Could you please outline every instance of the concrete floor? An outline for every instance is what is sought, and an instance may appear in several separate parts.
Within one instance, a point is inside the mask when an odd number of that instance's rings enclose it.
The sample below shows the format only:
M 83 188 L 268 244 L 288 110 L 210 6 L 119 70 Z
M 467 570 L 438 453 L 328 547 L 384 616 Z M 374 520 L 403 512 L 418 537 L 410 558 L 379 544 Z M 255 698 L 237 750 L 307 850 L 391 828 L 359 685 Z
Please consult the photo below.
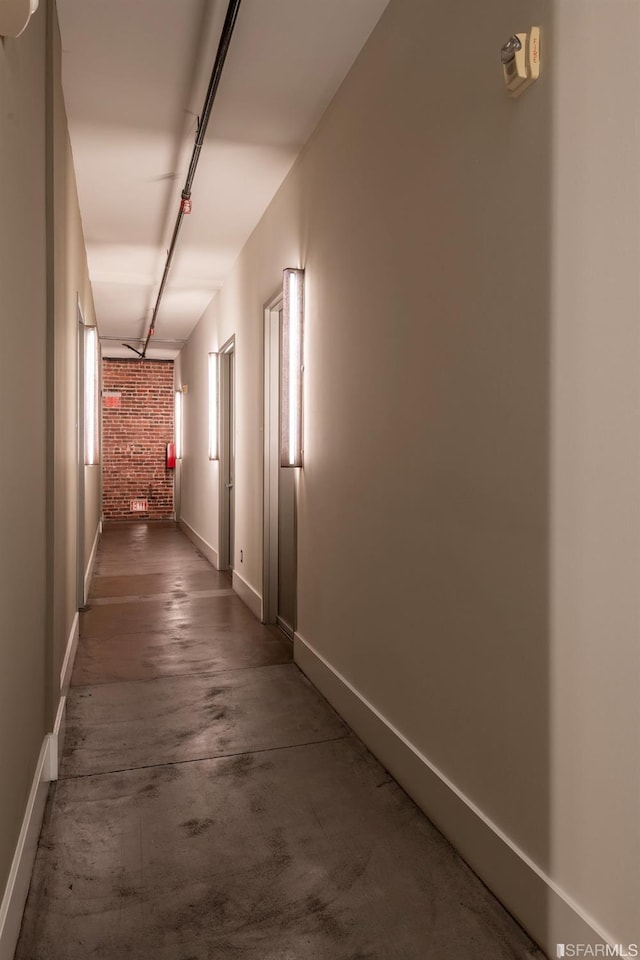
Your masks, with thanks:
M 81 637 L 69 700 L 66 743 L 59 782 L 52 785 L 16 960 L 308 960 L 501 960 L 544 956 L 291 662 L 291 646 L 276 629 L 261 626 L 231 590 L 228 576 L 214 571 L 175 527 L 139 525 L 107 529 L 101 542 L 88 611 L 81 616 Z

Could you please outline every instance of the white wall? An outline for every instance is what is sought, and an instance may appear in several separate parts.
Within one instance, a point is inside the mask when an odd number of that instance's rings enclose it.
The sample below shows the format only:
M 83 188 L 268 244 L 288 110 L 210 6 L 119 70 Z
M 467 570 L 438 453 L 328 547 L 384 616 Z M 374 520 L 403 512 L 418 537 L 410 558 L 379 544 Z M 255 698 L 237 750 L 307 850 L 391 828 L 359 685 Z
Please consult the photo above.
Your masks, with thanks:
M 13 956 L 50 778 L 56 775 L 56 718 L 61 719 L 61 670 L 77 627 L 76 569 L 85 570 L 90 550 L 77 543 L 76 338 L 76 304 L 78 296 L 90 323 L 93 310 L 60 78 L 60 45 L 53 0 L 44 0 L 21 38 L 0 40 L 0 310 L 2 345 L 0 353 L 0 438 L 4 453 L 0 470 L 0 760 L 0 958 Z M 88 467 L 86 518 L 95 538 L 99 513 L 99 471 Z
M 54 318 L 52 403 L 54 414 L 52 443 L 54 448 L 53 554 L 51 558 L 51 580 L 53 587 L 52 683 L 59 685 L 60 671 L 72 630 L 77 606 L 77 564 L 84 573 L 87 569 L 100 517 L 100 466 L 86 467 L 84 471 L 85 492 L 84 541 L 80 546 L 77 538 L 78 508 L 77 397 L 78 303 L 86 325 L 96 325 L 95 313 L 87 266 L 86 253 L 61 81 L 61 43 L 57 20 L 52 25 L 52 80 L 50 93 L 52 117 L 53 215 L 51 246 L 53 253 L 51 283 Z M 54 688 L 53 709 L 57 708 L 57 693 Z
M 235 333 L 237 365 L 236 552 L 245 552 L 240 574 L 260 594 L 262 581 L 262 307 L 278 288 L 283 266 L 305 266 L 307 279 L 305 451 L 299 502 L 298 656 L 326 693 L 346 708 L 360 696 L 395 734 L 386 740 L 364 721 L 358 730 L 546 948 L 581 933 L 640 941 L 633 904 L 640 903 L 637 812 L 638 548 L 638 170 L 636 57 L 619 58 L 619 44 L 635 49 L 638 11 L 633 0 L 609 0 L 425 4 L 422 0 L 394 0 L 181 356 L 193 404 L 205 389 L 205 355 Z M 543 29 L 543 78 L 519 102 L 504 96 L 498 50 L 509 34 L 533 23 Z M 210 475 L 204 472 L 201 424 L 186 441 L 191 474 L 183 489 L 183 515 L 195 530 L 213 535 Z M 459 52 L 452 70 L 451 43 Z
M 555 50 L 567 50 L 567 57 L 555 57 L 553 128 L 554 157 L 553 288 L 551 496 L 551 605 L 552 777 L 551 836 L 554 873 L 580 903 L 621 941 L 640 941 L 640 478 L 640 70 L 637 53 L 640 40 L 640 7 L 635 0 L 591 0 L 586 6 L 578 0 L 562 0 L 556 4 Z
M 182 353 L 175 362 L 175 379 L 176 389 L 186 385 L 188 389 L 183 398 L 184 457 L 178 467 L 180 495 L 176 502 L 181 518 L 218 554 L 218 461 L 210 461 L 208 455 L 208 353 L 217 352 L 223 344 L 218 341 L 215 325 L 217 302 L 215 297 L 209 308 L 208 321 L 200 323 L 192 336 L 189 350 Z M 177 505 L 180 498 L 182 506 Z
M 45 447 L 46 333 L 45 116 L 45 10 L 39 10 L 23 38 L 0 41 L 0 313 L 2 333 L 0 356 L 0 438 L 5 454 L 0 465 L 0 530 L 3 538 L 0 553 L 0 858 L 0 894 L 4 889 L 45 730 L 45 513 L 46 467 Z

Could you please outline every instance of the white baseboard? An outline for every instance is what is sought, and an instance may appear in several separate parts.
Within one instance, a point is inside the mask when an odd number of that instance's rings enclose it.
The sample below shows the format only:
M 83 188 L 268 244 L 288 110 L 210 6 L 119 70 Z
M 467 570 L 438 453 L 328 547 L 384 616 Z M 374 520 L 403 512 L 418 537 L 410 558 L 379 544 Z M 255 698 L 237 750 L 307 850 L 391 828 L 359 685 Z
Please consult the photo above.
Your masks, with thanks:
M 53 732 L 49 736 L 47 779 L 50 781 L 57 781 L 59 773 L 59 762 L 63 752 L 66 729 L 66 706 L 67 696 L 60 696 Z
M 51 736 L 47 735 L 43 741 L 16 848 L 3 897 L 0 903 L 0 960 L 13 960 L 21 926 L 40 834 L 48 792 L 48 776 L 51 765 Z
M 293 628 L 289 623 L 279 616 L 277 616 L 276 621 L 277 625 L 288 638 L 293 642 L 295 632 Z
M 85 603 L 89 595 L 89 591 L 95 562 L 102 524 L 100 523 L 96 531 L 91 553 L 85 573 L 84 582 L 84 591 Z
M 232 588 L 259 620 L 262 618 L 262 598 L 254 589 L 235 569 L 232 573 Z M 214 567 L 218 569 L 218 552 L 194 530 L 182 517 L 178 522 L 180 528 Z
M 262 617 L 262 598 L 248 582 L 235 570 L 233 570 L 232 577 L 232 588 L 249 608 L 260 621 Z
M 79 637 L 79 613 L 76 611 L 74 615 L 61 670 L 60 681 L 60 691 L 62 696 L 66 696 L 69 688 Z
M 215 569 L 219 569 L 218 564 L 218 553 L 215 548 L 200 536 L 182 517 L 178 522 L 180 528 L 188 537 L 212 565 Z
M 0 960 L 13 960 L 30 883 L 48 792 L 48 783 L 58 779 L 59 761 L 63 751 L 66 723 L 66 703 L 79 637 L 79 615 L 76 610 L 73 618 L 60 675 L 60 697 L 53 731 L 45 736 L 41 750 L 25 812 L 23 822 L 5 891 L 0 907 Z M 85 587 L 90 581 L 98 539 L 97 535 L 85 580 Z
M 555 957 L 557 943 L 612 944 L 618 942 L 583 910 L 494 823 L 336 670 L 297 632 L 294 638 L 294 660 L 321 692 L 484 882 L 550 957 Z
M 53 731 L 50 735 L 50 739 L 48 759 L 48 779 L 55 782 L 58 778 L 59 759 L 62 755 L 66 728 L 66 702 L 79 640 L 79 614 L 76 610 L 74 615 L 61 670 L 60 681 L 60 697 Z

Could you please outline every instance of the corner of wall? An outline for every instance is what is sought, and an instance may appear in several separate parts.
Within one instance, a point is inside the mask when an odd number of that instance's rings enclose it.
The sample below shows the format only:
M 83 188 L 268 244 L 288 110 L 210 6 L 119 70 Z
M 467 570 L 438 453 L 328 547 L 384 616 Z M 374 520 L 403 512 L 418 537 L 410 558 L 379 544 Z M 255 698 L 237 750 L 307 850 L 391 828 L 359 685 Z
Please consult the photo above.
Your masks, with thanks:
M 215 569 L 219 569 L 219 556 L 217 550 L 207 541 L 202 537 L 181 517 L 178 522 L 180 528 L 196 547 L 206 558 Z
M 233 570 L 232 577 L 232 585 L 233 589 L 244 603 L 248 606 L 252 613 L 260 620 L 262 616 L 262 596 L 235 570 Z
M 27 898 L 45 810 L 52 764 L 57 766 L 57 759 L 52 755 L 55 749 L 51 735 L 46 735 L 42 744 L 20 832 L 3 897 L 0 903 L 0 960 L 13 960 L 21 926 L 23 913 Z
M 425 756 L 303 637 L 297 632 L 294 638 L 294 661 L 460 854 L 538 944 L 551 956 L 556 956 L 557 942 L 612 944 L 614 939 L 603 930 L 493 822 Z

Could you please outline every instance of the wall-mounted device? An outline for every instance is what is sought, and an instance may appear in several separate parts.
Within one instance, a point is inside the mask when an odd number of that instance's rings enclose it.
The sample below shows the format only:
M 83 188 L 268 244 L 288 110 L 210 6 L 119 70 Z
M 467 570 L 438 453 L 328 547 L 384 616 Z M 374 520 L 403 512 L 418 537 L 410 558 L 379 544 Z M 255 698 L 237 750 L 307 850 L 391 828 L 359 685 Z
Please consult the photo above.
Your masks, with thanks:
M 0 35 L 5 37 L 16 38 L 25 30 L 31 17 L 37 11 L 39 4 L 39 0 L 0 0 Z
M 515 98 L 519 97 L 540 75 L 540 28 L 533 26 L 528 33 L 517 33 L 511 36 L 501 49 L 501 59 L 505 84 L 510 95 Z

